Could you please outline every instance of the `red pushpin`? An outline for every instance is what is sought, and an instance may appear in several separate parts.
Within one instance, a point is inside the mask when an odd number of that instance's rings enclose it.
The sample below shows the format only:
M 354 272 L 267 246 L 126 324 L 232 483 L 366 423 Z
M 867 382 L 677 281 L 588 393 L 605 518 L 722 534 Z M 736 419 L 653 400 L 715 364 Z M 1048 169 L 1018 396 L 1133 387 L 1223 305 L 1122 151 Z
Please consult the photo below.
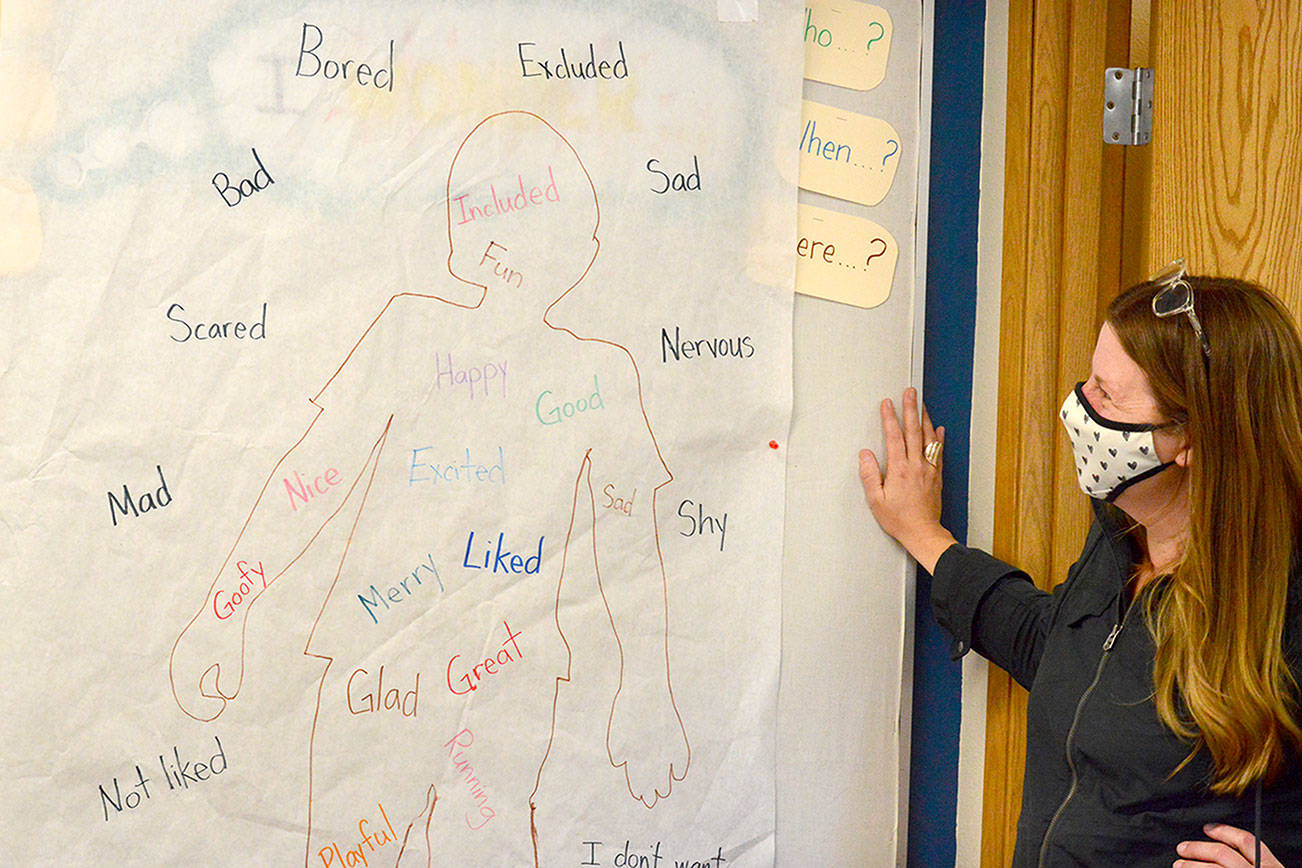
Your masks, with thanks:
M 779 445 L 778 441 L 774 440 L 770 440 L 769 443 L 770 448 L 775 450 L 779 449 Z

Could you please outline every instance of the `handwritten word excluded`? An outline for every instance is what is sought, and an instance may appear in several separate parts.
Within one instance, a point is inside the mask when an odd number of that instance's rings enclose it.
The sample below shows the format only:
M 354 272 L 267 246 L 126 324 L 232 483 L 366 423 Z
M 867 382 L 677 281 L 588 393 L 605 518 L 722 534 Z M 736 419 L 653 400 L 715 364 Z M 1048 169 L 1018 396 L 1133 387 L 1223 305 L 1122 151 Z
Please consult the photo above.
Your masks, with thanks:
M 544 425 L 553 425 L 561 423 L 579 414 L 594 410 L 604 409 L 604 401 L 601 396 L 597 374 L 593 376 L 594 391 L 589 395 L 576 397 L 570 400 L 558 401 L 551 390 L 546 390 L 540 393 L 535 404 L 535 411 L 538 421 Z
M 707 514 L 704 505 L 685 498 L 679 505 L 677 512 L 678 516 L 688 522 L 685 530 L 680 531 L 680 535 L 686 537 L 713 535 L 717 532 L 719 536 L 719 550 L 723 552 L 726 539 L 726 525 L 728 516 L 726 512 L 716 515 Z M 694 515 L 692 510 L 693 504 L 697 508 Z
M 483 364 L 460 367 L 454 365 L 451 352 L 440 355 L 435 353 L 436 366 L 435 387 L 440 391 L 446 389 L 453 392 L 466 391 L 471 400 L 475 400 L 477 390 L 479 397 L 483 398 L 491 392 L 500 394 L 504 399 L 507 395 L 507 361 L 490 361 Z
M 418 710 L 420 672 L 415 673 L 414 687 L 404 693 L 401 689 L 390 684 L 386 691 L 385 684 L 385 665 L 380 664 L 374 682 L 370 680 L 370 672 L 364 668 L 358 668 L 351 673 L 346 686 L 346 701 L 349 712 L 354 715 L 391 711 L 399 713 L 404 717 L 416 717 Z
M 251 149 L 254 160 L 257 166 L 252 178 L 241 179 L 237 184 L 232 185 L 230 177 L 224 172 L 216 172 L 212 179 L 212 184 L 228 207 L 235 207 L 243 200 L 275 183 L 255 149 Z
M 174 303 L 166 310 L 166 319 L 177 324 L 185 331 L 177 333 L 183 336 L 169 335 L 170 340 L 184 344 L 192 339 L 198 341 L 232 338 L 239 340 L 263 340 L 266 336 L 267 303 L 263 302 L 260 319 L 252 322 L 233 320 L 191 323 L 181 315 L 186 311 L 180 303 Z
M 623 79 L 628 77 L 628 67 L 621 40 L 617 44 L 618 60 L 596 59 L 595 43 L 589 43 L 588 56 L 585 63 L 581 54 L 576 62 L 572 55 L 568 56 L 564 47 L 559 49 L 559 60 L 541 60 L 536 57 L 537 44 L 532 42 L 518 42 L 518 52 L 523 78 L 541 77 L 545 80 L 558 79 L 562 80 L 573 79 Z
M 187 790 L 193 785 L 208 781 L 227 770 L 228 761 L 218 737 L 214 736 L 217 752 L 207 758 L 207 763 L 181 759 L 178 746 L 173 746 L 173 757 L 169 760 L 164 753 L 158 755 L 159 767 L 170 792 Z M 115 775 L 112 780 L 112 794 L 102 783 L 98 787 L 105 822 L 125 811 L 134 810 L 154 797 L 148 786 L 154 779 L 145 776 L 140 765 L 136 764 L 134 768 L 135 782 L 124 792 L 121 784 Z M 162 792 L 161 788 L 155 786 L 155 792 Z
M 352 60 L 323 59 L 318 53 L 324 43 L 324 35 L 320 27 L 304 22 L 301 41 L 295 75 L 301 77 L 314 77 L 319 74 L 325 79 L 351 81 L 358 86 L 393 91 L 394 41 L 389 41 L 387 66 L 373 70 L 369 64 Z M 310 47 L 308 41 L 314 40 Z
M 514 553 L 508 548 L 504 547 L 504 533 L 498 533 L 495 549 L 491 543 L 484 549 L 482 566 L 479 562 L 477 551 L 472 562 L 472 553 L 476 548 L 474 540 L 474 531 L 469 531 L 462 567 L 469 569 L 489 569 L 492 573 L 523 574 L 537 574 L 540 569 L 542 549 L 545 537 L 539 536 L 535 553 L 525 557 Z
M 440 592 L 444 592 L 444 587 L 431 554 L 427 554 L 427 560 L 411 571 L 410 575 L 400 581 L 399 585 L 391 586 L 382 594 L 377 588 L 375 584 L 371 584 L 369 597 L 362 594 L 357 595 L 360 602 L 367 615 L 378 625 L 379 620 L 376 614 L 382 604 L 384 611 L 390 610 L 392 606 L 407 601 L 415 594 L 408 582 L 413 582 L 417 589 L 423 587 L 422 573 L 427 572 L 436 581 Z
M 458 455 L 457 461 L 435 461 L 430 458 L 424 458 L 421 453 L 433 451 L 436 447 L 426 446 L 413 449 L 409 475 L 409 488 L 425 482 L 435 485 L 442 483 L 506 484 L 504 452 L 502 446 L 497 447 L 497 463 L 490 465 L 472 459 L 471 447 L 466 447 L 464 463 Z
M 527 193 L 523 174 L 517 174 L 517 188 L 499 193 L 494 183 L 490 183 L 487 198 L 480 193 L 474 200 L 471 193 L 464 193 L 451 199 L 459 208 L 458 225 L 489 219 L 497 216 L 561 201 L 552 166 L 547 167 L 547 184 L 541 181 L 530 186 Z
M 674 335 L 670 337 L 668 330 L 662 327 L 662 363 L 668 363 L 671 356 L 675 362 L 683 359 L 702 358 L 708 355 L 714 359 L 731 357 L 747 359 L 756 355 L 751 336 L 747 335 L 732 337 L 690 338 L 683 340 L 680 327 L 675 326 Z
M 523 655 L 516 640 L 522 635 L 510 628 L 508 623 L 503 621 L 508 636 L 495 656 L 484 658 L 482 662 L 474 664 L 469 672 L 464 672 L 454 679 L 453 671 L 463 668 L 457 666 L 457 662 L 461 657 L 460 653 L 451 657 L 447 667 L 447 686 L 453 694 L 461 696 L 477 691 L 485 680 L 501 673 L 499 668 L 521 661 Z M 465 684 L 464 690 L 457 684 Z
M 360 819 L 358 823 L 359 839 L 355 847 L 344 850 L 338 844 L 333 842 L 318 852 L 323 868 L 330 866 L 369 866 L 368 852 L 375 855 L 381 847 L 398 842 L 396 833 L 381 803 L 376 803 L 384 825 L 378 834 L 372 835 L 367 828 L 370 821 L 366 818 Z
M 444 745 L 457 771 L 463 778 L 471 799 L 476 803 L 481 821 L 477 826 L 471 821 L 471 812 L 466 812 L 465 819 L 468 827 L 473 830 L 481 829 L 495 816 L 495 812 L 488 804 L 488 796 L 464 749 L 470 747 L 474 741 L 473 732 L 467 728 L 459 732 Z
M 122 488 L 122 500 L 118 499 L 112 491 L 107 492 L 112 523 L 116 528 L 118 515 L 137 517 L 156 508 L 164 508 L 172 502 L 172 497 L 168 488 L 160 465 L 155 465 L 161 485 L 156 491 L 146 493 L 138 498 L 133 497 L 126 483 Z

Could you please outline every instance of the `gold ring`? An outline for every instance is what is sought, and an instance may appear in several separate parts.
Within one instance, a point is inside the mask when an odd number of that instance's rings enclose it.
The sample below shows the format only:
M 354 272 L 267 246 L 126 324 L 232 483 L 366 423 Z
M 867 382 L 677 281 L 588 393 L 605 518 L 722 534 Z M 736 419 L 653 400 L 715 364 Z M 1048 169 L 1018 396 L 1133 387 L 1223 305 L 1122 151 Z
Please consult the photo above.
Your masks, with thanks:
M 938 466 L 943 447 L 941 441 L 938 440 L 928 443 L 924 450 L 924 459 L 933 466 Z

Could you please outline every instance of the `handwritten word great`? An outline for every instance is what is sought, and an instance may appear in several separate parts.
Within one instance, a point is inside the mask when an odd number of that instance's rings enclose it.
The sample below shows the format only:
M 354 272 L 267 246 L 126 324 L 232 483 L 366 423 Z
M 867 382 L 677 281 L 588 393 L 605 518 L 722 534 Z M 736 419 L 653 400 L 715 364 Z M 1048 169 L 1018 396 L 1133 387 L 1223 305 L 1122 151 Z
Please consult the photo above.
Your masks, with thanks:
M 494 657 L 485 658 L 481 663 L 476 663 L 468 673 L 464 673 L 454 679 L 452 674 L 460 655 L 454 655 L 449 661 L 447 669 L 447 686 L 454 695 L 466 695 L 478 690 L 483 680 L 499 673 L 498 667 L 521 661 L 523 655 L 516 641 L 522 634 L 511 630 L 508 623 L 504 621 L 504 626 L 508 635 L 501 648 Z M 465 689 L 460 689 L 455 685 L 459 682 L 465 684 Z M 512 647 L 515 652 L 514 657 L 511 652 Z
M 222 338 L 261 340 L 266 338 L 266 325 L 267 303 L 263 302 L 260 320 L 250 324 L 242 321 L 229 320 L 224 322 L 196 323 L 192 325 L 185 319 L 177 314 L 184 313 L 185 308 L 177 302 L 170 305 L 166 312 L 167 319 L 180 325 L 184 330 L 184 336 L 169 335 L 170 340 L 183 343 L 193 339 L 199 341 Z
M 381 803 L 376 804 L 386 827 L 377 835 L 372 835 L 367 830 L 368 819 L 362 818 L 358 823 L 359 840 L 356 847 L 342 851 L 337 843 L 333 843 L 321 849 L 318 854 L 323 866 L 339 865 L 352 867 L 369 865 L 367 852 L 374 854 L 378 849 L 391 843 L 397 843 L 397 836 Z
M 168 791 L 188 790 L 191 785 L 210 780 L 213 776 L 223 773 L 228 767 L 228 761 L 218 737 L 214 736 L 217 753 L 208 758 L 208 762 L 182 761 L 178 746 L 173 747 L 174 762 L 170 765 L 164 754 L 158 755 L 159 765 L 168 786 Z M 125 810 L 134 810 L 146 801 L 153 798 L 148 785 L 153 779 L 144 776 L 142 768 L 137 763 L 134 767 L 136 781 L 124 795 L 116 775 L 112 781 L 112 796 L 102 783 L 98 786 L 105 822 Z M 113 815 L 108 811 L 113 807 Z
M 465 193 L 451 199 L 457 204 L 460 214 L 458 225 L 489 219 L 496 216 L 543 205 L 549 202 L 556 203 L 561 202 L 552 166 L 548 166 L 547 173 L 549 183 L 543 186 L 541 181 L 536 185 L 531 185 L 527 193 L 522 174 L 517 175 L 518 191 L 512 191 L 499 195 L 494 184 L 489 183 L 489 197 L 480 198 L 481 204 L 466 201 L 473 194 Z
M 106 492 L 110 506 L 110 512 L 113 526 L 117 526 L 117 515 L 120 514 L 125 518 L 128 513 L 134 517 L 153 509 L 166 507 L 172 502 L 172 498 L 161 470 L 161 464 L 156 466 L 161 485 L 154 493 L 147 493 L 140 497 L 138 502 L 131 494 L 127 485 L 123 485 L 121 502 L 116 498 L 113 492 Z
M 467 748 L 473 744 L 474 738 L 472 731 L 468 729 L 463 729 L 444 745 L 458 773 L 463 776 L 469 792 L 479 809 L 479 815 L 484 819 L 476 826 L 471 821 L 471 814 L 467 811 L 465 818 L 468 827 L 473 830 L 481 829 L 485 825 L 495 816 L 495 812 L 487 803 L 488 797 L 472 766 L 464 750 L 456 750 L 456 748 Z
M 504 460 L 504 452 L 501 446 L 497 447 L 497 464 L 487 465 L 472 460 L 470 447 L 466 447 L 464 463 L 443 462 L 429 463 L 417 460 L 422 452 L 433 450 L 433 446 L 413 448 L 409 478 L 409 487 L 428 482 L 436 485 L 440 482 L 495 483 L 505 485 Z M 433 475 L 417 477 L 417 468 L 426 468 L 420 473 L 429 472 Z
M 662 327 L 662 362 L 667 363 L 671 355 L 675 361 L 705 356 L 706 350 L 712 358 L 736 357 L 745 359 L 755 356 L 755 349 L 750 335 L 727 338 L 721 337 L 683 340 L 680 327 L 676 326 L 672 339 L 666 329 Z
M 542 77 L 546 80 L 555 79 L 623 79 L 628 77 L 628 69 L 622 42 L 617 43 L 619 60 L 613 62 L 604 59 L 598 62 L 595 56 L 595 45 L 589 42 L 589 56 L 585 64 L 582 59 L 573 63 L 562 46 L 559 53 L 559 62 L 539 60 L 533 57 L 534 52 L 530 51 L 526 54 L 526 46 L 531 49 L 536 48 L 537 44 L 532 42 L 518 42 L 518 52 L 521 65 L 522 77 Z
M 316 52 L 322 46 L 324 39 L 322 30 L 315 25 L 304 22 L 299 55 L 295 75 L 303 77 L 315 77 L 318 73 L 327 79 L 349 80 L 352 65 L 352 80 L 359 86 L 371 86 L 381 90 L 393 91 L 394 41 L 390 39 L 388 66 L 373 71 L 369 64 L 350 60 L 337 61 L 332 59 L 323 60 Z M 309 58 L 310 67 L 305 72 L 305 60 Z M 316 41 L 308 47 L 309 36 Z
M 369 598 L 361 594 L 357 595 L 366 613 L 377 625 L 379 621 L 375 613 L 382 603 L 386 612 L 391 608 L 391 603 L 396 604 L 405 601 L 414 595 L 408 582 L 413 580 L 418 588 L 423 585 L 421 575 L 423 571 L 428 571 L 438 584 L 441 593 L 445 590 L 431 554 L 427 554 L 427 563 L 423 563 L 411 571 L 411 574 L 400 582 L 401 592 L 397 586 L 390 586 L 383 596 L 374 583 L 370 587 L 371 594 Z

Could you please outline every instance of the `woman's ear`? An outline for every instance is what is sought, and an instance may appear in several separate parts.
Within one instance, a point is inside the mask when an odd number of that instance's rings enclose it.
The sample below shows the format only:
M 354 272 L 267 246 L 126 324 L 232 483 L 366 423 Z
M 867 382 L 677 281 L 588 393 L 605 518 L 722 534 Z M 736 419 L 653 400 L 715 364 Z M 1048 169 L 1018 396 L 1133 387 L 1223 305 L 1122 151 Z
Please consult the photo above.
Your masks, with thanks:
M 1192 448 L 1187 438 L 1182 438 L 1178 451 L 1172 459 L 1176 465 L 1182 468 L 1188 468 L 1190 464 L 1192 456 Z

